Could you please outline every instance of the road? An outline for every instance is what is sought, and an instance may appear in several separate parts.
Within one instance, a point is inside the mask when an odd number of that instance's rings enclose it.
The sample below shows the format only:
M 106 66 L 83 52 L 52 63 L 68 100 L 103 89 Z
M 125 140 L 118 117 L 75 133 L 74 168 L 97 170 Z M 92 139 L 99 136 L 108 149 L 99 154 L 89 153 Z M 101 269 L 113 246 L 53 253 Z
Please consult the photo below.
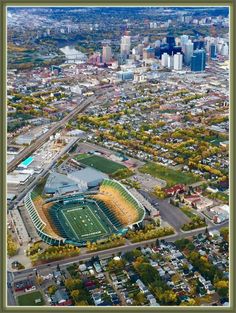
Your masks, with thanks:
M 8 210 L 10 210 L 23 199 L 26 194 L 33 188 L 40 179 L 46 175 L 56 162 L 59 158 L 65 154 L 78 140 L 78 138 L 76 138 L 59 152 L 54 158 L 44 169 L 41 173 L 39 173 L 37 177 L 22 191 L 12 203 L 8 205 Z
M 16 303 L 15 298 L 13 294 L 12 283 L 14 279 L 14 277 L 13 273 L 8 271 L 7 274 L 7 284 L 8 282 L 7 289 L 7 304 L 12 306 L 16 305 Z
M 23 280 L 28 278 L 29 276 L 34 274 L 37 268 L 37 272 L 43 274 L 43 271 L 49 272 L 47 271 L 53 272 L 56 268 L 58 264 L 62 270 L 72 264 L 80 261 L 84 261 L 89 260 L 94 256 L 98 256 L 102 258 L 110 257 L 119 253 L 123 253 L 134 249 L 144 247 L 151 244 L 155 243 L 157 239 L 153 239 L 145 241 L 136 243 L 129 243 L 129 245 L 113 248 L 108 250 L 104 250 L 96 252 L 92 252 L 82 255 L 77 256 L 66 260 L 62 260 L 49 263 L 37 266 L 35 268 L 27 269 L 16 272 L 7 272 L 7 281 L 9 282 Z M 159 238 L 159 240 L 164 239 L 165 241 L 172 242 L 182 238 L 187 238 L 196 235 L 205 231 L 205 229 L 199 229 L 188 232 L 177 233 L 163 238 Z M 8 295 L 8 305 L 11 306 L 15 305 L 15 300 L 14 296 L 13 291 L 10 285 L 8 283 L 7 297 Z M 228 221 L 220 225 L 208 227 L 209 231 L 213 229 L 219 229 L 225 226 L 228 226 Z
M 143 190 L 138 191 L 151 203 L 158 203 L 158 206 L 154 205 L 160 212 L 160 214 L 163 220 L 167 221 L 177 232 L 180 232 L 182 227 L 184 223 L 188 223 L 191 219 L 183 213 L 178 207 L 176 207 L 169 203 L 169 199 L 159 199 L 157 198 L 153 195 Z M 214 225 L 210 220 L 206 219 L 206 221 L 208 225 L 208 227 L 214 226 Z M 200 212 L 196 212 L 203 217 L 206 217 Z
M 44 264 L 34 267 L 34 269 L 41 270 L 47 269 L 49 265 L 51 269 L 55 269 L 58 264 L 63 267 L 67 267 L 70 264 L 81 261 L 81 260 L 85 261 L 90 259 L 94 256 L 104 257 L 105 256 L 111 256 L 120 253 L 129 251 L 140 247 L 144 247 L 151 244 L 156 242 L 156 238 L 136 243 L 131 243 L 128 245 L 112 248 L 108 250 L 104 250 L 83 254 L 73 257 L 69 259 L 56 261 L 46 264 Z M 197 234 L 205 232 L 205 228 L 203 229 L 198 229 L 187 232 L 176 233 L 165 237 L 160 237 L 159 240 L 164 239 L 164 240 L 173 242 L 179 239 L 183 238 L 187 238 Z M 27 269 L 16 272 L 13 272 L 14 277 L 17 278 L 27 276 L 35 270 L 31 269 Z M 223 227 L 228 225 L 228 221 L 219 225 L 215 225 L 208 228 L 209 231 L 215 229 L 219 229 Z
M 13 170 L 14 170 L 15 167 L 27 157 L 43 145 L 44 142 L 52 135 L 60 129 L 60 128 L 65 126 L 67 122 L 71 119 L 77 114 L 81 112 L 87 108 L 89 104 L 96 100 L 96 96 L 91 96 L 82 101 L 79 106 L 78 106 L 52 127 L 45 133 L 37 139 L 30 146 L 26 148 L 15 157 L 8 165 L 7 171 L 9 172 Z

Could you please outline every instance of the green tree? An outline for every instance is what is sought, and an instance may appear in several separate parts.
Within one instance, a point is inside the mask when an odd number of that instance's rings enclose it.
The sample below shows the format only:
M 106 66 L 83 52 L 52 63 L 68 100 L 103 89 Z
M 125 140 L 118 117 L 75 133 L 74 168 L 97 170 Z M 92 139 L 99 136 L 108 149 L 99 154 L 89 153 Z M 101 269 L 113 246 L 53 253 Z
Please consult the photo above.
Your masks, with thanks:
M 76 304 L 79 300 L 80 298 L 80 291 L 78 290 L 72 290 L 70 294 L 73 299 L 73 300 Z

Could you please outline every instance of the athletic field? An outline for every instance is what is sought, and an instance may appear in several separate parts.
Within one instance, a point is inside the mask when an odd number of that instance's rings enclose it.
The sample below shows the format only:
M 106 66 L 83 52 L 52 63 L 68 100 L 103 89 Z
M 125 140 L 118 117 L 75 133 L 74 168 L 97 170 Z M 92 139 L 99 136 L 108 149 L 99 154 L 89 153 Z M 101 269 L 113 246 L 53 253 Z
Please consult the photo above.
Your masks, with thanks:
M 117 171 L 117 170 L 126 168 L 124 165 L 117 163 L 100 156 L 90 156 L 82 158 L 78 156 L 78 161 L 83 164 L 94 168 L 104 173 L 108 174 L 112 174 Z
M 90 203 L 86 202 L 83 205 L 81 201 L 79 203 L 71 205 L 71 204 L 64 205 L 62 210 L 58 211 L 58 219 L 62 227 L 69 238 L 78 241 L 87 241 L 94 240 L 103 236 L 110 232 L 108 224 L 108 221 L 105 221 L 104 217 L 98 208 L 95 203 Z

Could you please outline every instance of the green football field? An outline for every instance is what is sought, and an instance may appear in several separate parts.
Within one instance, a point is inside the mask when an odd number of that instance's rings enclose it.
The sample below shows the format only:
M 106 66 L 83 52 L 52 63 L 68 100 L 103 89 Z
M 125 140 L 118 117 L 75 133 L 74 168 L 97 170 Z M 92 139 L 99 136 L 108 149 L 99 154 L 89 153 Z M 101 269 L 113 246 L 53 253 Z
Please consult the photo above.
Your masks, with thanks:
M 117 170 L 126 168 L 124 165 L 117 163 L 100 156 L 90 156 L 82 158 L 78 156 L 78 161 L 83 164 L 94 168 L 103 172 L 107 174 L 112 174 L 117 171 Z
M 83 241 L 92 240 L 97 237 L 100 237 L 110 232 L 105 223 L 102 220 L 100 213 L 96 207 L 91 206 L 91 207 L 86 204 L 82 205 L 78 204 L 66 209 L 61 210 L 60 215 L 60 222 L 63 227 L 66 231 L 67 235 L 69 233 L 70 237 L 78 241 L 85 240 Z

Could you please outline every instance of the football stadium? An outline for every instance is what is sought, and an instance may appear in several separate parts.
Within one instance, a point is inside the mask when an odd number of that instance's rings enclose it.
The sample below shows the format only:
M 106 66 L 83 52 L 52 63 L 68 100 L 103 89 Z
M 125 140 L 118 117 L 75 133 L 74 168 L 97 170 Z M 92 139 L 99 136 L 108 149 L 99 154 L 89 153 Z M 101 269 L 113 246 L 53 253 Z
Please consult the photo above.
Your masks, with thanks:
M 25 206 L 38 233 L 42 240 L 51 245 L 55 245 L 72 244 L 78 246 L 84 246 L 89 241 L 91 242 L 107 238 L 112 234 L 124 234 L 129 228 L 142 222 L 145 215 L 145 210 L 141 203 L 118 181 L 105 178 L 100 184 L 97 190 L 88 191 L 81 193 L 74 193 L 69 195 L 55 196 L 51 198 L 44 198 L 33 191 L 28 193 L 24 200 Z

